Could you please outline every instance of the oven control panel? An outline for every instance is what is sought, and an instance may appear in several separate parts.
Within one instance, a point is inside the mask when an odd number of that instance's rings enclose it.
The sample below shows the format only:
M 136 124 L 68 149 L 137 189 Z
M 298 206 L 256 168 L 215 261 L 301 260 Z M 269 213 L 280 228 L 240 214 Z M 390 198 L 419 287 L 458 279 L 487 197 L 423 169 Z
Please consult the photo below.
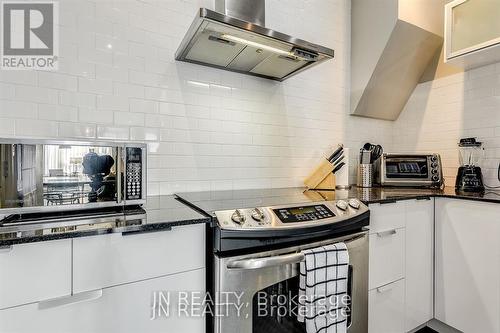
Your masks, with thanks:
M 313 203 L 300 206 L 295 205 L 291 206 L 263 207 L 218 211 L 214 212 L 218 222 L 220 229 L 264 229 L 287 228 L 315 226 L 320 223 L 335 223 L 365 212 L 369 209 L 357 199 L 351 199 L 346 201 L 342 200 Z
M 273 211 L 283 223 L 294 223 L 301 222 L 319 220 L 336 216 L 326 205 L 322 204 L 321 205 L 307 206 L 301 206 L 297 207 L 285 208 L 273 209 Z

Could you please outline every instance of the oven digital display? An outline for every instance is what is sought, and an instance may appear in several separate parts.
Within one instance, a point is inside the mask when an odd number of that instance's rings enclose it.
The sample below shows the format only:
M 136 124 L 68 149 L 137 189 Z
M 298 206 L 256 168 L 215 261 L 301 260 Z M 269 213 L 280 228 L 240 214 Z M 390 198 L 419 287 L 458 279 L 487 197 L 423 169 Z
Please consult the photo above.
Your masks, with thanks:
M 335 217 L 335 214 L 325 205 L 316 205 L 312 206 L 304 206 L 287 208 L 273 209 L 274 212 L 280 220 L 284 223 L 291 223 L 313 221 L 319 220 L 327 218 Z
M 298 215 L 311 213 L 315 213 L 316 211 L 317 210 L 313 207 L 311 206 L 309 207 L 303 207 L 291 209 L 288 211 L 293 215 Z

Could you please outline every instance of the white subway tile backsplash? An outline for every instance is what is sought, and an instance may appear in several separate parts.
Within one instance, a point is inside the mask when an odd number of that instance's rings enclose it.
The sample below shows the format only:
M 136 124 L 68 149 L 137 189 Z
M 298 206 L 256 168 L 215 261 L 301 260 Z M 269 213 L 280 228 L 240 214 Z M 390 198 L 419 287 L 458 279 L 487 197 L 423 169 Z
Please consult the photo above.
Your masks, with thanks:
M 41 87 L 60 89 L 71 91 L 77 91 L 77 78 L 73 76 L 41 71 L 38 74 L 38 85 Z
M 44 104 L 39 104 L 38 109 L 38 118 L 45 120 L 61 121 L 70 122 L 74 122 L 78 121 L 78 108 L 69 106 L 65 106 Z
M 112 94 L 113 90 L 113 81 L 110 80 L 96 79 L 78 78 L 78 92 L 97 94 Z
M 390 150 L 392 141 L 392 125 L 386 122 L 348 117 L 348 72 L 349 2 L 342 0 L 316 0 L 313 5 L 297 0 L 291 0 L 284 7 L 280 0 L 268 0 L 268 18 L 276 29 L 313 41 L 321 38 L 324 45 L 336 47 L 336 59 L 282 83 L 175 61 L 173 56 L 200 5 L 214 5 L 205 0 L 123 1 L 72 0 L 60 3 L 60 70 L 56 72 L 14 71 L 0 71 L 0 135 L 142 141 L 148 144 L 150 155 L 148 178 L 151 194 L 166 194 L 183 190 L 222 189 L 300 185 L 302 179 L 314 165 L 317 158 L 339 141 L 356 149 L 366 141 L 372 140 Z M 445 111 L 438 118 L 438 124 L 454 129 L 448 134 L 457 136 L 465 117 L 458 117 L 462 107 L 454 89 L 463 82 L 458 75 L 441 84 L 442 89 L 429 102 L 435 115 L 439 109 Z M 416 122 L 423 120 L 431 132 L 436 128 L 426 117 L 422 120 L 419 111 L 428 98 L 423 91 L 420 98 L 412 97 L 417 116 L 405 116 L 405 120 L 404 141 L 414 149 L 424 149 L 426 144 L 439 144 L 447 151 L 454 149 L 454 139 L 446 143 L 434 135 L 418 145 L 413 143 L 411 135 L 421 135 L 420 131 L 412 131 Z M 500 106 L 496 87 L 484 97 L 484 81 L 470 84 L 470 94 L 475 96 L 481 117 L 467 129 L 480 128 L 492 114 L 486 109 Z M 303 23 L 300 27 L 289 17 L 296 17 L 299 12 Z M 488 134 L 497 135 L 496 124 Z M 489 82 L 494 84 L 495 78 L 489 74 Z
M 144 87 L 139 85 L 134 85 L 125 83 L 115 82 L 113 85 L 113 93 L 114 95 L 127 97 L 134 98 L 144 98 Z
M 136 99 L 131 98 L 129 101 L 130 108 L 130 112 L 151 113 L 158 113 L 159 105 L 158 107 L 158 102 L 146 100 Z
M 15 132 L 15 124 L 16 120 L 12 118 L 0 118 L 0 135 L 7 136 L 14 136 Z
M 127 97 L 118 96 L 110 95 L 100 95 L 102 96 L 97 96 L 97 109 L 127 111 L 129 108 L 129 101 Z
M 114 115 L 113 111 L 105 110 L 97 110 L 89 108 L 81 107 L 78 110 L 78 119 L 80 122 L 87 123 L 108 124 L 112 124 L 114 119 Z
M 52 138 L 58 136 L 58 124 L 53 121 L 40 120 L 30 119 L 17 119 L 15 123 L 15 133 L 20 136 L 27 137 L 39 137 Z
M 96 137 L 96 124 L 70 123 L 65 122 L 63 123 L 59 123 L 59 136 L 63 138 L 74 138 L 81 139 L 86 138 L 91 139 Z
M 123 112 L 115 112 L 114 115 L 114 123 L 117 125 L 143 126 L 144 126 L 145 122 L 145 116 L 143 113 Z
M 130 139 L 129 138 L 129 128 L 127 127 L 116 127 L 102 126 L 98 126 L 97 129 L 97 138 L 100 139 L 126 140 Z
M 96 108 L 96 95 L 92 94 L 81 93 L 77 93 L 65 91 L 59 91 L 59 104 L 75 106 L 79 107 Z
M 158 141 L 160 136 L 159 134 L 159 130 L 158 128 L 136 127 L 131 127 L 130 130 L 130 140 L 137 141 Z
M 58 100 L 58 91 L 56 90 L 32 86 L 17 85 L 15 88 L 15 99 L 22 101 L 26 101 L 38 103 L 45 103 L 56 104 Z
M 37 78 L 37 72 L 33 71 L 27 71 L 29 70 L 24 71 L 8 70 L 2 70 L 0 73 L 0 82 L 10 83 L 12 84 L 16 84 L 35 85 Z

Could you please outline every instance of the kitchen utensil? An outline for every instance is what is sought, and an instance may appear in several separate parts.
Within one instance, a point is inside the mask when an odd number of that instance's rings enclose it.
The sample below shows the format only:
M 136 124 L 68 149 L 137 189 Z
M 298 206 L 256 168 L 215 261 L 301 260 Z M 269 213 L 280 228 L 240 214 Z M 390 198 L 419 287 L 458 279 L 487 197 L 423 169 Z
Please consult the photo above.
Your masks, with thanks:
M 332 153 L 328 159 L 332 164 L 335 160 L 337 158 L 342 154 L 343 150 L 343 145 L 341 144 L 339 144 L 338 148 Z
M 340 163 L 333 169 L 332 173 L 334 174 L 340 170 L 345 164 L 346 163 L 342 162 Z
M 377 145 L 369 143 L 365 143 L 363 147 L 363 150 L 366 151 L 370 151 L 371 153 L 370 159 L 369 162 L 368 162 L 365 160 L 361 163 L 373 163 L 380 158 L 383 152 L 383 149 L 381 145 Z
M 335 160 L 331 163 L 335 166 L 334 167 L 338 165 L 344 158 L 345 154 L 344 156 L 343 154 L 338 157 L 340 158 L 334 159 Z
M 358 187 L 371 188 L 373 184 L 373 164 L 369 163 L 369 164 L 358 164 L 357 185 Z
M 371 151 L 362 149 L 361 154 L 360 163 L 363 164 L 370 164 L 371 162 Z

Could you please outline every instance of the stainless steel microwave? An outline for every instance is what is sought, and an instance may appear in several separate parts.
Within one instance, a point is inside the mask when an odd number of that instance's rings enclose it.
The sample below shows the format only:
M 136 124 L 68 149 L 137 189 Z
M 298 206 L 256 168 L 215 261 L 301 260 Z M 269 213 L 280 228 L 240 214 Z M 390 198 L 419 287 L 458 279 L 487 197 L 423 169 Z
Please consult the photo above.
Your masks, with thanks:
M 441 159 L 439 154 L 400 154 L 384 153 L 376 163 L 375 168 L 375 174 L 376 182 L 382 186 L 428 187 L 439 188 L 444 185 L 444 181 L 442 167 Z
M 0 215 L 4 214 L 89 209 L 128 205 L 143 205 L 146 201 L 146 173 L 147 145 L 140 143 L 93 142 L 13 139 L 0 139 Z

